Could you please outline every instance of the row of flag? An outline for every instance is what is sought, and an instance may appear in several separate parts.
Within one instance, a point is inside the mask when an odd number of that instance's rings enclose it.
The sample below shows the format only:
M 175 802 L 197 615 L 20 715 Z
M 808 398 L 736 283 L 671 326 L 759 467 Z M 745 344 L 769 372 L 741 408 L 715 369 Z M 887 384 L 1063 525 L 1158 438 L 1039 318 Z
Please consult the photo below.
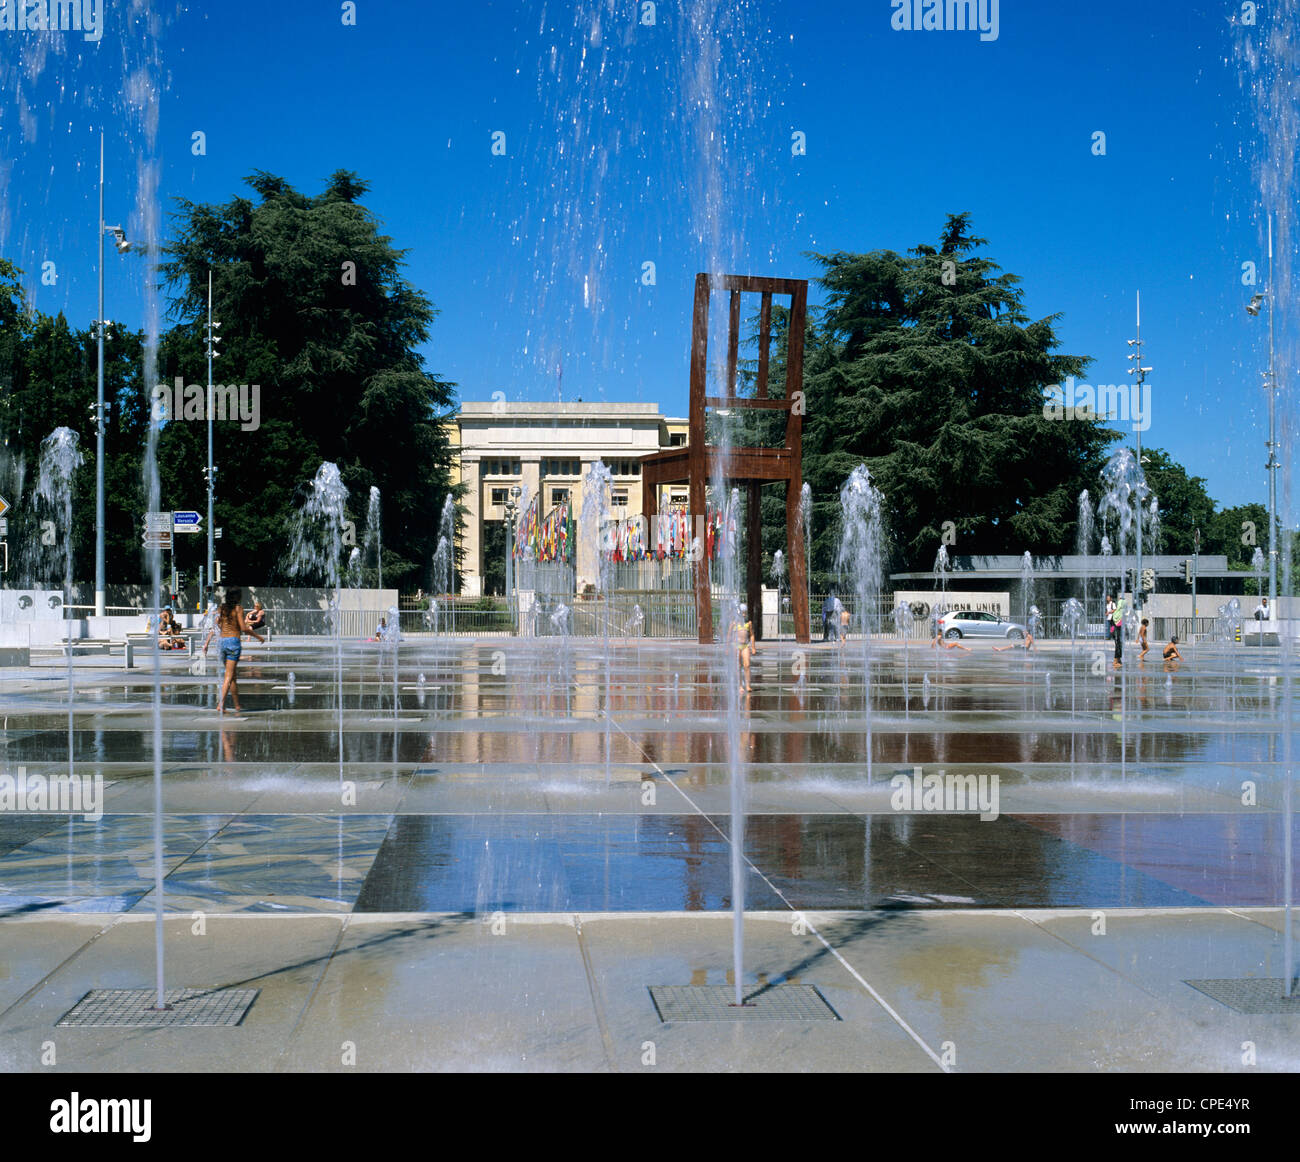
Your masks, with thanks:
M 693 522 L 684 506 L 670 509 L 649 521 L 638 518 L 609 521 L 602 535 L 602 553 L 616 563 L 692 559 L 694 541 L 699 538 L 707 560 L 716 559 L 730 543 L 736 532 L 734 522 L 729 526 L 723 510 L 710 509 L 703 522 Z M 539 518 L 539 498 L 535 496 L 518 521 L 514 549 L 516 560 L 528 559 L 545 563 L 575 563 L 577 537 L 571 503 L 565 499 L 543 518 Z
M 714 559 L 723 551 L 724 543 L 735 530 L 726 530 L 723 511 L 710 509 L 701 528 L 697 527 L 684 507 L 672 508 L 648 521 L 637 519 L 615 522 L 609 526 L 604 550 L 614 562 L 662 561 L 692 559 L 692 544 L 699 536 L 707 559 Z
M 516 559 L 529 559 L 544 563 L 562 562 L 569 563 L 573 561 L 576 549 L 576 534 L 570 503 L 567 499 L 558 505 L 543 519 L 538 518 L 539 499 L 536 495 L 520 519 L 516 532 L 514 552 Z

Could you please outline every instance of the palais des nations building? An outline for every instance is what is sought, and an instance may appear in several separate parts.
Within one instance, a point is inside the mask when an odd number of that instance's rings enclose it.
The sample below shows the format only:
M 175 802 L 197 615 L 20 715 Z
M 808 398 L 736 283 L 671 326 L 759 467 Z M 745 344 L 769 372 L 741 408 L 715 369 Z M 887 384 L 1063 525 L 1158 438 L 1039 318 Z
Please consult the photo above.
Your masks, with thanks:
M 512 484 L 521 486 L 526 502 L 541 493 L 540 518 L 568 497 L 576 521 L 581 519 L 582 479 L 596 461 L 604 460 L 612 472 L 611 516 L 618 518 L 642 513 L 641 459 L 648 455 L 687 444 L 688 420 L 660 415 L 656 404 L 588 402 L 553 403 L 499 402 L 464 402 L 453 420 L 449 439 L 458 453 L 452 480 L 465 484 L 461 592 L 469 596 L 503 591 L 507 509 Z M 670 504 L 687 502 L 687 486 L 664 487 L 658 512 Z M 592 577 L 593 565 L 579 556 L 577 567 L 579 588 Z

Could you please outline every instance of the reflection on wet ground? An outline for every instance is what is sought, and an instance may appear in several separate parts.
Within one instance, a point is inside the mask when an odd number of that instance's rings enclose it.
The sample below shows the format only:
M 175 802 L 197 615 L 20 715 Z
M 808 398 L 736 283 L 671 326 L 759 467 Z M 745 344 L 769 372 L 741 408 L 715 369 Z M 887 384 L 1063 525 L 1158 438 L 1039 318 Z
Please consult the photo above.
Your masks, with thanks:
M 685 643 L 614 643 L 607 694 L 604 656 L 586 642 L 416 642 L 403 645 L 394 682 L 392 651 L 347 645 L 342 687 L 343 751 L 340 765 L 334 656 L 327 645 L 291 641 L 249 654 L 240 679 L 243 713 L 222 719 L 215 712 L 216 672 L 192 673 L 188 659 L 164 659 L 163 743 L 168 904 L 176 909 L 395 912 L 715 910 L 729 907 L 722 654 Z M 1176 670 L 1151 662 L 1117 675 L 1084 648 L 1018 658 L 982 650 L 957 657 L 878 643 L 871 657 L 872 765 L 868 772 L 861 649 L 767 644 L 754 660 L 755 691 L 742 708 L 741 743 L 749 767 L 748 906 L 759 909 L 1272 905 L 1280 899 L 1279 735 L 1284 685 L 1273 655 L 1203 646 Z M 77 658 L 72 759 L 78 773 L 103 775 L 108 795 L 102 820 L 0 812 L 0 912 L 46 909 L 107 912 L 151 906 L 152 849 L 147 795 L 152 749 L 149 675 L 116 673 Z M 42 668 L 0 674 L 2 773 L 55 774 L 67 769 L 67 717 L 62 669 Z M 999 818 L 894 809 L 890 778 L 914 770 L 997 779 L 1004 795 Z M 340 797 L 339 782 L 361 789 L 352 802 Z

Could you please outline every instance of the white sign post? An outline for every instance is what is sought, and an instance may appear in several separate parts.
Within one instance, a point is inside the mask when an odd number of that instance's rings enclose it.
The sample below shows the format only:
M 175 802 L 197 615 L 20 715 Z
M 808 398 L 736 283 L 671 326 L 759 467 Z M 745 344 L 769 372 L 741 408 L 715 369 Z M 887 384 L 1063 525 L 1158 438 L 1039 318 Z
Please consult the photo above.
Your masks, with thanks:
M 145 513 L 145 526 L 143 540 L 144 547 L 168 549 L 172 546 L 173 513 L 169 511 L 165 512 L 151 512 Z

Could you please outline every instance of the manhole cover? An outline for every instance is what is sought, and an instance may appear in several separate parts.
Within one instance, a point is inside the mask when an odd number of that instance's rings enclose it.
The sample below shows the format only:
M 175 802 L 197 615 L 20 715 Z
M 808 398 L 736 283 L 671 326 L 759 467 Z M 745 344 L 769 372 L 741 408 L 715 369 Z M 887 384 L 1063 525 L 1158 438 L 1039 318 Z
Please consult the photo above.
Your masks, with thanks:
M 740 1020 L 839 1021 L 839 1017 L 813 985 L 755 986 L 745 993 L 744 1008 L 734 1006 L 734 986 L 650 986 L 649 991 L 659 1017 L 665 1023 L 677 1021 L 736 1021 Z
M 162 1011 L 155 1010 L 156 991 L 152 989 L 105 989 L 91 990 L 57 1022 L 57 1026 L 114 1027 L 238 1026 L 261 990 L 255 989 L 204 989 L 182 988 L 164 991 L 170 1009 Z
M 1283 982 L 1281 978 L 1228 978 L 1222 979 L 1188 980 L 1183 982 L 1237 1012 L 1248 1015 L 1283 1014 L 1300 1014 L 1300 994 L 1293 988 L 1291 998 L 1283 996 Z

